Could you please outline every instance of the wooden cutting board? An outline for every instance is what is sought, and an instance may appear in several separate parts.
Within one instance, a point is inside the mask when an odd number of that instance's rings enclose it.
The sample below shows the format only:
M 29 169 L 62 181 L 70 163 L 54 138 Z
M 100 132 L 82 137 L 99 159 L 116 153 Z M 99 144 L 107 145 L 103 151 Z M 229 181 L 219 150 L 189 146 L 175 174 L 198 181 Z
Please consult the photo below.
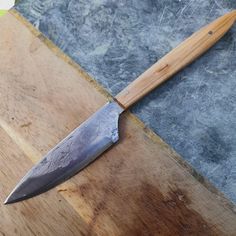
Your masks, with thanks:
M 3 201 L 15 185 L 26 172 L 37 161 L 60 140 L 76 127 L 107 101 L 111 97 L 77 65 L 50 42 L 14 11 L 12 11 L 0 19 L 1 34 L 0 41 L 0 102 L 0 196 L 0 235 L 121 235 L 232 235 L 236 234 L 236 218 L 234 206 L 183 162 L 181 158 L 157 136 L 144 126 L 138 119 L 128 112 L 121 118 L 121 139 L 119 143 L 109 150 L 87 168 L 63 184 L 46 193 L 32 199 L 12 205 L 3 205 Z

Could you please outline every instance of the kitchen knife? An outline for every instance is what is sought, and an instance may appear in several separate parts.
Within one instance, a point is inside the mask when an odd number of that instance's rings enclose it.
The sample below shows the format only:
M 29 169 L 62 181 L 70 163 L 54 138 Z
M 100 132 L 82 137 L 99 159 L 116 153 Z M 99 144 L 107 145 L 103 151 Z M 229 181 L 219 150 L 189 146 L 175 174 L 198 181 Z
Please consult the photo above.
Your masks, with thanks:
M 28 172 L 18 184 L 6 200 L 5 204 L 12 203 L 29 198 L 42 193 L 61 183 L 74 175 L 85 167 L 94 160 L 102 153 L 112 145 L 117 142 L 119 138 L 118 123 L 120 114 L 129 108 L 133 104 L 170 77 L 202 54 L 212 46 L 229 30 L 236 20 L 236 9 L 211 23 L 192 35 L 142 74 L 133 82 L 116 96 L 113 101 L 106 104 L 86 121 L 77 128 L 51 150 L 47 153 L 45 157 Z

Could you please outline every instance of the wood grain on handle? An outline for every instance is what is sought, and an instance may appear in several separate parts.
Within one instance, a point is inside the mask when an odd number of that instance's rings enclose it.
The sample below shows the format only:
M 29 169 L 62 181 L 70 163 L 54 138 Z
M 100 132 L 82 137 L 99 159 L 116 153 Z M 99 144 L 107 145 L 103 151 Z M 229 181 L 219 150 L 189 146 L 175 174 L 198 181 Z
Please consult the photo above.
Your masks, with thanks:
M 126 109 L 159 85 L 168 79 L 177 72 L 190 63 L 205 52 L 212 46 L 229 30 L 236 20 L 236 10 L 231 12 L 215 20 L 215 21 L 204 27 L 187 39 L 161 59 L 141 75 L 116 96 L 116 100 Z

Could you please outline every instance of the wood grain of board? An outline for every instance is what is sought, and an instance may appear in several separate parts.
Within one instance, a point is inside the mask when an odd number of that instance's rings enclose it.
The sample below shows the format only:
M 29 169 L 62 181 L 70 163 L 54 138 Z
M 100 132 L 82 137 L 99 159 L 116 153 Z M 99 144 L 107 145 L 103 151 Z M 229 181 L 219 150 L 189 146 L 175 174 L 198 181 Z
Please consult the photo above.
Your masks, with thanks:
M 90 78 L 40 34 L 25 22 L 17 13 L 13 11 L 0 19 L 1 34 L 0 41 L 0 58 L 4 58 L 0 65 L 0 182 L 0 234 L 5 235 L 134 235 L 235 235 L 236 229 L 236 216 L 232 206 L 229 202 L 203 185 L 182 165 L 177 160 L 177 155 L 169 147 L 142 125 L 129 113 L 124 114 L 121 119 L 121 138 L 119 143 L 105 153 L 87 168 L 65 183 L 50 191 L 32 199 L 12 205 L 3 205 L 4 199 L 28 169 L 59 141 L 107 101 L 107 97 Z

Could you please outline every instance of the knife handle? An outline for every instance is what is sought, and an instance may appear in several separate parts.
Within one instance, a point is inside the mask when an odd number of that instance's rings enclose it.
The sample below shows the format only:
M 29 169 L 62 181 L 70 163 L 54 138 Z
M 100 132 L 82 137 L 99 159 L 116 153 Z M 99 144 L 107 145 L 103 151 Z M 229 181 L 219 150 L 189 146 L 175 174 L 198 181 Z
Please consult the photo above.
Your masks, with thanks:
M 198 31 L 175 48 L 157 62 L 142 74 L 133 82 L 129 85 L 115 97 L 115 98 L 120 105 L 126 109 L 143 97 L 148 93 L 168 79 L 173 75 L 186 66 L 209 49 L 212 46 L 229 30 L 236 20 L 236 10 L 231 12 L 224 15 Z

